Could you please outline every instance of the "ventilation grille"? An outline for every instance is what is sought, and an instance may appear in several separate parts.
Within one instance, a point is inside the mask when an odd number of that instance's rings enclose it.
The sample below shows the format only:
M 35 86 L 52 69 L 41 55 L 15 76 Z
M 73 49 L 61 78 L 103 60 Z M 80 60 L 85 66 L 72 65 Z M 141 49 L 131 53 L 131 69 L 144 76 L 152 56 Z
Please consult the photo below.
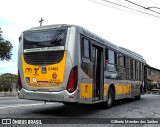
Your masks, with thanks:
M 42 52 L 32 52 L 24 53 L 24 58 L 26 62 L 26 63 L 34 65 L 43 65 L 56 64 L 60 62 L 63 58 L 64 54 L 64 51 L 44 51 Z

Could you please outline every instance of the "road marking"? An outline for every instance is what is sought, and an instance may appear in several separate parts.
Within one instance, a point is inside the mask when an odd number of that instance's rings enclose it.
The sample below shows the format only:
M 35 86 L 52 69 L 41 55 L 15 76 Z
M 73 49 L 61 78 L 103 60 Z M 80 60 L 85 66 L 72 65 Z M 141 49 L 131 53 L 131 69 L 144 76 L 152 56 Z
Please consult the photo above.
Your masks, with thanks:
M 0 105 L 0 109 L 7 108 L 21 107 L 33 106 L 40 105 L 46 105 L 43 103 L 39 103 L 41 104 L 23 104 L 9 105 Z M 54 104 L 52 103 L 45 103 L 48 104 Z M 2 106 L 2 107 L 1 108 L 1 106 Z

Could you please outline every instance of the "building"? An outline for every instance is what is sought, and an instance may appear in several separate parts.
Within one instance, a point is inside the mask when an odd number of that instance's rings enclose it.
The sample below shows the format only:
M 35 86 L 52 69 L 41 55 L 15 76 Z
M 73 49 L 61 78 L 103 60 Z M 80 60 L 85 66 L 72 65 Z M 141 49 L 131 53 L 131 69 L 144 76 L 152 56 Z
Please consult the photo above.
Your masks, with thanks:
M 160 90 L 160 70 L 152 67 L 150 66 L 148 66 L 147 69 L 147 87 L 148 85 L 147 89 L 149 90 L 158 89 Z

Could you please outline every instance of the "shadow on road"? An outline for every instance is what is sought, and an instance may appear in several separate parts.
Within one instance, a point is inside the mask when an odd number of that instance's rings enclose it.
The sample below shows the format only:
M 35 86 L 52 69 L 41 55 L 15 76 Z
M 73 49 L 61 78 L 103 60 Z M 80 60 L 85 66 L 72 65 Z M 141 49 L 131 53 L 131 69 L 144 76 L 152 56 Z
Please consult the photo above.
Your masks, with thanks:
M 71 106 L 66 106 L 62 104 L 58 104 L 55 106 L 56 105 L 51 105 L 54 107 L 49 106 L 48 108 L 48 106 L 44 108 L 43 108 L 40 110 L 35 111 L 35 110 L 31 112 L 34 113 L 41 115 L 44 114 L 42 115 L 47 115 L 47 116 L 49 115 L 55 117 L 80 117 L 87 116 L 85 115 L 90 114 L 91 116 L 92 112 L 94 114 L 98 109 L 96 105 L 86 105 L 82 104 Z
M 142 97 L 140 100 L 136 100 L 135 98 L 127 98 L 118 100 L 115 101 L 113 106 L 117 106 L 124 105 L 128 103 L 132 103 L 138 101 L 142 101 Z
M 107 109 L 101 108 L 101 106 L 96 104 L 96 105 L 80 104 L 71 106 L 67 106 L 60 103 L 55 104 L 55 102 L 52 106 L 52 104 L 48 106 L 43 107 L 39 110 L 40 109 L 32 110 L 31 114 L 32 113 L 45 116 L 56 117 L 56 118 L 59 117 L 81 117 L 94 114 L 102 110 L 108 110 L 108 111 L 111 109 Z M 143 98 L 140 100 L 136 100 L 133 98 L 126 98 L 128 99 L 123 99 L 115 101 L 113 107 L 114 108 L 118 106 L 127 105 L 129 103 L 134 103 L 136 101 L 142 101 L 143 99 Z

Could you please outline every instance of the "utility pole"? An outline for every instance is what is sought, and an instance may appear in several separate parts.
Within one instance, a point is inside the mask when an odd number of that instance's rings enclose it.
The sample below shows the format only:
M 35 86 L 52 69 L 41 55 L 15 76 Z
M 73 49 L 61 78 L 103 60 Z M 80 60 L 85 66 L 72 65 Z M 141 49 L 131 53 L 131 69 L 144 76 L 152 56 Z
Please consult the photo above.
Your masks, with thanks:
M 44 20 L 42 17 L 39 22 L 40 24 L 41 27 L 42 25 L 42 23 Z

